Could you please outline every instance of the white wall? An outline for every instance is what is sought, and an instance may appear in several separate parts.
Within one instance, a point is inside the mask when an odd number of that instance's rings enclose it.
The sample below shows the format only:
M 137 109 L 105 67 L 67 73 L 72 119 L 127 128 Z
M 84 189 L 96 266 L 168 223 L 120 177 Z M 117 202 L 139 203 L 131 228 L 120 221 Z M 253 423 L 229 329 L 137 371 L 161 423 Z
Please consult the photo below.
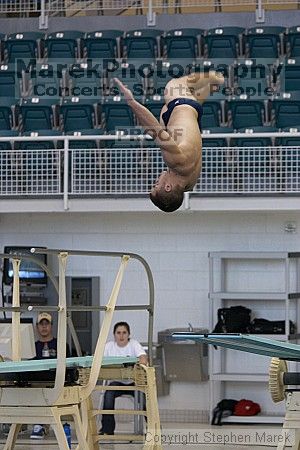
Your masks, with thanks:
M 208 252 L 225 250 L 234 251 L 250 250 L 257 251 L 300 251 L 300 233 L 291 234 L 284 232 L 284 224 L 288 221 L 295 221 L 300 228 L 300 213 L 205 213 L 197 212 L 182 214 L 144 213 L 68 214 L 9 214 L 0 216 L 0 243 L 1 249 L 6 245 L 28 245 L 70 249 L 127 251 L 139 253 L 148 261 L 153 272 L 156 291 L 155 316 L 155 339 L 157 331 L 167 328 L 187 326 L 190 321 L 196 327 L 209 327 L 208 302 Z M 208 406 L 208 383 L 192 384 L 172 383 L 170 396 L 160 398 L 160 407 L 164 409 L 191 409 L 206 410 Z M 110 259 L 82 258 L 70 261 L 68 273 L 74 276 L 100 276 L 101 282 L 100 295 L 102 304 L 107 300 L 117 267 L 116 260 Z M 147 299 L 147 291 L 146 278 L 138 263 L 133 262 L 129 269 L 121 294 L 119 303 L 144 303 Z M 145 313 L 117 313 L 116 320 L 123 318 L 130 322 L 135 337 L 140 340 L 146 340 L 147 319 Z M 55 266 L 54 258 L 50 258 L 50 265 Z M 278 274 L 274 269 L 274 282 Z

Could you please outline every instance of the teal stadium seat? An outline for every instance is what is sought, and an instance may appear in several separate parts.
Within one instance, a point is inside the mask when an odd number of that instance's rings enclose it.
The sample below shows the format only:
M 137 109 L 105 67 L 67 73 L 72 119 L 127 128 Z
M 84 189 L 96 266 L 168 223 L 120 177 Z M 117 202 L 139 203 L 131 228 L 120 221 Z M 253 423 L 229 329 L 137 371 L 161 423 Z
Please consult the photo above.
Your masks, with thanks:
M 294 58 L 290 57 L 286 57 L 282 65 L 283 66 L 279 76 L 279 84 L 278 88 L 281 93 L 287 92 L 300 91 L 300 57 Z
M 107 141 L 106 147 L 109 148 L 115 149 L 124 148 L 132 149 L 133 148 L 140 148 L 141 146 L 141 141 L 137 140 L 133 141 L 135 140 L 130 141 L 124 140 L 119 139 L 121 140 L 115 140 Z M 117 152 L 115 156 L 116 157 L 118 157 Z
M 207 130 L 203 130 L 202 135 L 202 146 L 206 148 L 225 147 L 229 146 L 228 145 L 228 139 L 227 139 L 223 137 L 217 138 L 219 137 L 211 138 L 207 138 L 205 137 L 209 134 L 222 134 L 233 133 L 234 130 L 230 128 L 226 127 L 211 127 L 211 128 Z
M 217 101 L 207 101 L 202 105 L 203 109 L 203 114 L 201 119 L 201 123 L 202 129 L 209 129 L 213 127 L 220 127 L 222 122 L 222 116 L 221 103 Z
M 66 60 L 72 60 L 77 59 L 81 57 L 81 40 L 85 34 L 79 31 L 73 31 L 67 30 L 65 31 L 61 31 L 50 33 L 45 35 L 44 40 L 44 57 L 53 60 L 62 58 Z
M 277 59 L 281 54 L 281 43 L 283 39 L 283 34 L 286 28 L 277 26 L 274 27 L 270 26 L 262 27 L 258 26 L 258 27 L 249 28 L 246 33 L 245 38 L 245 51 L 246 57 L 253 58 L 270 58 Z
M 146 60 L 153 60 L 160 56 L 160 37 L 163 32 L 161 30 L 143 29 L 138 30 L 133 30 L 126 32 L 122 41 L 122 57 L 130 59 L 137 59 L 141 58 L 145 61 Z
M 213 128 L 220 127 L 223 122 L 222 117 L 222 112 L 221 103 L 217 101 L 207 101 L 202 105 L 203 109 L 203 114 L 201 120 L 201 125 L 202 129 L 208 129 Z
M 7 137 L 7 141 L 0 141 L 0 151 L 11 150 L 13 147 L 12 143 L 9 139 L 9 138 L 16 137 L 20 134 L 17 131 L 13 130 L 1 130 L 1 137 Z M 2 165 L 4 164 L 6 160 L 5 159 L 4 160 L 2 155 L 0 155 L 0 157 Z
M 0 98 L 7 97 L 14 97 L 16 100 L 16 103 L 21 96 L 23 88 L 22 83 L 22 71 L 17 71 L 15 64 L 0 64 Z
M 71 65 L 68 70 L 66 78 L 67 82 L 67 86 L 65 92 L 66 96 L 85 98 L 89 99 L 94 98 L 97 103 L 102 96 L 103 96 L 104 90 L 102 73 L 101 69 L 97 68 L 92 64 L 87 63 L 83 63 Z
M 240 55 L 241 51 L 240 43 L 242 34 L 244 29 L 240 27 L 217 27 L 219 28 L 208 29 L 203 39 L 204 43 L 204 57 L 209 58 L 236 58 Z
M 286 41 L 286 51 L 287 55 L 292 57 L 296 57 L 300 56 L 300 26 L 294 26 L 296 27 L 292 27 L 287 30 Z
M 0 100 L 0 128 L 1 132 L 4 130 L 11 130 L 11 129 L 14 124 L 14 122 L 12 108 L 15 104 L 17 100 L 13 97 L 9 98 L 10 97 L 1 97 Z
M 98 125 L 99 108 L 95 99 L 91 99 L 75 97 L 68 99 L 62 99 L 61 104 L 59 108 L 59 127 L 66 132 L 75 131 L 79 131 L 82 129 L 92 129 Z
M 118 129 L 127 129 L 135 126 L 135 122 L 133 113 L 131 109 L 123 99 L 118 96 L 113 97 L 106 97 L 102 105 L 103 121 L 107 132 L 113 132 Z
M 300 91 L 284 94 L 279 98 L 272 100 L 271 105 L 271 121 L 276 127 L 281 129 L 289 127 L 298 126 L 300 119 L 300 93 Z
M 167 31 L 162 38 L 163 56 L 168 59 L 190 59 L 192 60 L 200 56 L 200 37 L 202 33 L 203 35 L 203 30 L 192 28 L 185 28 L 181 29 L 175 29 Z
M 274 61 L 273 59 L 269 61 L 265 59 L 261 59 L 239 58 L 233 65 L 234 94 L 237 96 L 246 95 L 251 99 L 268 99 L 274 95 L 274 90 L 272 86 L 272 74 L 273 76 L 272 68 Z
M 21 33 L 17 33 L 9 34 L 6 39 L 4 43 L 4 61 L 11 63 L 15 62 L 15 60 L 20 59 L 25 60 L 36 59 L 40 56 L 39 47 L 39 42 L 43 37 L 43 33 L 39 32 L 25 32 Z
M 16 105 L 16 112 L 18 127 L 22 132 L 42 130 L 51 130 L 55 126 L 56 120 L 55 115 L 56 111 L 56 107 L 53 103 L 53 100 L 51 99 L 27 98 L 29 99 L 22 99 L 18 105 Z
M 59 144 L 52 140 L 39 141 L 34 139 L 35 137 L 48 136 L 54 137 L 57 136 L 62 136 L 62 132 L 55 130 L 39 130 L 34 132 L 30 131 L 23 133 L 24 136 L 32 137 L 32 141 L 20 141 L 17 143 L 20 150 L 42 150 L 55 149 L 56 147 L 63 148 L 63 144 L 61 140 Z
M 225 118 L 223 112 L 224 110 L 225 96 L 223 91 L 219 91 L 217 92 L 212 92 L 210 95 L 202 105 L 203 110 L 203 114 L 201 120 L 201 125 L 202 129 L 208 129 L 220 127 L 225 121 Z
M 272 139 L 268 137 L 256 137 L 256 138 L 249 136 L 250 137 L 240 138 L 232 138 L 230 142 L 231 147 L 232 146 L 239 147 L 267 147 L 272 146 Z
M 291 146 L 291 147 L 295 146 L 300 147 L 300 137 L 293 136 L 293 132 L 300 132 L 300 125 L 297 126 L 284 128 L 282 131 L 291 133 L 291 135 L 286 137 L 276 137 L 275 140 L 275 146 Z
M 240 99 L 232 99 L 227 102 L 227 108 L 228 124 L 235 129 L 247 128 L 251 128 L 257 126 L 262 126 L 264 123 L 266 118 L 265 115 L 265 107 L 264 102 L 260 100 Z
M 66 68 L 59 69 L 55 65 L 55 67 L 50 64 L 44 63 L 46 64 L 37 64 L 31 67 L 26 73 L 27 90 L 26 95 L 28 97 L 37 97 L 43 99 L 52 99 L 54 103 L 59 101 L 59 99 L 65 95 L 65 89 L 64 89 L 66 74 Z
M 99 31 L 90 32 L 86 33 L 83 40 L 84 50 L 84 56 L 91 59 L 95 60 L 99 59 L 100 60 L 120 57 L 120 39 L 123 35 L 123 31 L 117 30 L 103 30 Z
M 72 136 L 86 136 L 86 139 L 82 140 L 70 140 L 69 143 L 69 148 L 72 149 L 94 149 L 100 147 L 104 147 L 105 145 L 103 139 L 102 141 L 96 138 L 104 134 L 104 130 L 102 129 L 88 129 L 90 130 L 70 131 L 66 134 Z

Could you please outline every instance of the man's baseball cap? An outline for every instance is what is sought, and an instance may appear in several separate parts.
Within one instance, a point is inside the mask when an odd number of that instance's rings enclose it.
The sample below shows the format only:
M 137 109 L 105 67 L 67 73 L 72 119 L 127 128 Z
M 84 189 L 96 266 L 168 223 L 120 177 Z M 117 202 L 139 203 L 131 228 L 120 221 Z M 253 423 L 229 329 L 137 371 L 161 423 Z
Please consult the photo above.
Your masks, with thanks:
M 52 317 L 49 313 L 43 312 L 44 313 L 40 313 L 37 318 L 37 324 L 39 324 L 42 320 L 46 320 L 50 323 L 52 323 Z

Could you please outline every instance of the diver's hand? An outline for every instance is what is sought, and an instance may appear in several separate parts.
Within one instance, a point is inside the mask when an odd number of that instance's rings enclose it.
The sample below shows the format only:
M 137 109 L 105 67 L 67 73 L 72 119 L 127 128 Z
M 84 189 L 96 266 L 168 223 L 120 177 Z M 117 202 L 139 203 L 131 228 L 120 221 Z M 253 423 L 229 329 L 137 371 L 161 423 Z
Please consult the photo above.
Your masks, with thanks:
M 133 101 L 134 99 L 134 97 L 132 93 L 118 78 L 114 78 L 114 82 L 116 83 L 120 90 L 124 95 L 125 100 L 128 102 Z

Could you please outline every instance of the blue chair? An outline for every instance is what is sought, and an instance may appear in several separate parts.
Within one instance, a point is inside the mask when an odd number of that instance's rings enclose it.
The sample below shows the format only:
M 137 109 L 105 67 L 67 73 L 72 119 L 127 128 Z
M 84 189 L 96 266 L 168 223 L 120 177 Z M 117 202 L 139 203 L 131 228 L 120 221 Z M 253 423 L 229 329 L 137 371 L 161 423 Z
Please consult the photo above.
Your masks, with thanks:
M 134 30 L 126 32 L 122 41 L 122 54 L 124 58 L 132 59 L 136 59 L 143 58 L 143 60 L 153 60 L 160 56 L 160 37 L 163 32 L 161 30 L 153 29 L 142 29 L 138 30 Z
M 79 131 L 82 129 L 91 129 L 98 125 L 98 117 L 99 113 L 97 103 L 96 105 L 95 99 L 91 99 L 74 97 L 70 99 L 63 99 L 59 108 L 59 124 L 60 128 L 66 132 L 75 131 Z
M 22 99 L 16 107 L 16 113 L 17 117 L 18 127 L 22 132 L 42 130 L 52 130 L 56 123 L 56 107 L 53 103 L 52 99 L 29 98 L 27 99 Z
M 11 150 L 13 147 L 12 143 L 9 138 L 16 137 L 20 134 L 17 131 L 13 130 L 1 130 L 1 137 L 7 137 L 7 141 L 0 141 L 0 151 L 2 151 Z M 2 165 L 6 163 L 4 162 L 7 162 L 6 157 L 4 160 L 3 155 L 0 156 L 0 157 Z
M 18 71 L 15 64 L 2 64 L 0 67 L 0 98 L 7 97 L 15 97 L 16 101 L 20 98 L 23 90 L 22 79 L 22 71 Z
M 0 103 L 0 128 L 1 132 L 4 130 L 11 130 L 11 129 L 15 122 L 13 117 L 12 106 L 16 104 L 16 100 L 14 97 L 8 98 L 10 97 L 2 97 Z
M 241 147 L 267 147 L 272 146 L 272 139 L 268 137 L 251 137 L 251 135 L 248 136 L 250 137 L 238 138 L 232 138 L 230 142 L 231 147 L 232 146 Z
M 3 44 L 4 50 L 4 60 L 9 63 L 13 63 L 16 59 L 20 59 L 24 60 L 29 59 L 35 59 L 40 56 L 39 47 L 39 43 L 43 36 L 43 33 L 39 32 L 24 32 L 22 33 L 17 33 L 9 34 Z
M 269 27 L 254 27 L 248 29 L 245 38 L 245 51 L 246 57 L 255 58 L 278 58 L 281 54 L 281 43 L 283 39 L 284 27 Z
M 300 91 L 300 82 L 299 84 L 300 76 L 300 57 L 294 58 L 286 57 L 284 61 L 282 62 L 280 67 L 281 69 L 279 77 L 279 84 L 278 89 L 280 93 L 289 92 L 293 92 Z
M 271 105 L 271 120 L 275 127 L 282 129 L 289 127 L 297 126 L 299 124 L 300 114 L 300 95 L 298 90 L 293 97 L 291 94 L 283 95 L 279 98 L 272 100 Z
M 120 39 L 123 35 L 123 31 L 117 30 L 103 30 L 99 31 L 90 32 L 86 33 L 83 40 L 84 50 L 84 56 L 88 58 L 101 60 L 106 58 L 108 59 L 120 57 Z
M 116 96 L 117 97 L 109 97 L 105 98 L 102 107 L 103 118 L 105 128 L 107 132 L 113 132 L 117 129 L 129 129 L 135 126 L 135 121 L 133 113 L 130 107 L 120 97 Z
M 234 94 L 237 96 L 246 95 L 251 99 L 267 99 L 271 97 L 275 94 L 275 90 L 272 85 L 273 78 L 273 73 L 272 69 L 274 60 L 259 59 L 239 58 L 234 64 L 232 68 L 234 84 Z
M 221 102 L 217 100 L 216 101 L 210 100 L 206 100 L 202 106 L 203 108 L 203 114 L 201 119 L 201 123 L 202 129 L 209 129 L 213 128 L 220 127 L 222 122 L 223 122 L 222 117 L 222 109 Z
M 58 102 L 60 98 L 65 95 L 65 88 L 64 90 L 66 75 L 66 69 L 64 68 L 58 70 L 50 64 L 40 64 L 40 63 L 31 67 L 26 74 L 27 88 L 26 97 L 36 97 L 42 99 L 52 99 L 53 102 Z
M 49 59 L 58 59 L 73 60 L 81 57 L 81 40 L 84 36 L 84 33 L 77 31 L 73 31 L 68 30 L 64 31 L 60 31 L 47 34 L 44 39 L 44 56 Z
M 296 57 L 300 56 L 300 26 L 294 26 L 296 27 L 292 27 L 287 30 L 286 41 L 286 51 L 287 55 L 292 57 Z
M 217 27 L 219 28 L 208 29 L 203 39 L 204 41 L 204 57 L 209 58 L 236 58 L 240 55 L 241 51 L 240 44 L 241 36 L 244 30 L 243 28 L 239 27 Z
M 62 132 L 55 130 L 38 130 L 33 132 L 31 131 L 24 132 L 23 135 L 28 137 L 32 137 L 32 141 L 18 141 L 18 148 L 21 150 L 41 150 L 46 149 L 44 150 L 59 148 L 63 148 L 63 142 L 58 140 L 56 144 L 56 142 L 51 140 L 35 140 L 34 137 L 49 136 L 53 137 L 58 136 L 62 136 Z
M 228 121 L 229 125 L 236 129 L 247 128 L 251 128 L 257 126 L 262 126 L 264 123 L 266 118 L 265 115 L 265 106 L 263 101 L 257 100 L 250 100 L 232 99 L 227 102 L 227 109 Z
M 66 134 L 72 136 L 84 136 L 87 138 L 83 140 L 70 140 L 69 143 L 69 148 L 72 149 L 93 149 L 106 146 L 104 145 L 105 141 L 101 140 L 99 140 L 99 136 L 103 135 L 106 131 L 102 129 L 87 129 L 89 130 L 70 131 Z
M 283 146 L 300 147 L 300 137 L 293 136 L 292 130 L 294 133 L 295 131 L 299 133 L 300 131 L 300 125 L 299 125 L 297 126 L 296 126 L 285 128 L 282 131 L 291 133 L 291 135 L 286 137 L 276 137 L 275 140 L 275 146 Z
M 70 66 L 67 72 L 66 78 L 67 82 L 67 86 L 65 92 L 66 96 L 74 97 L 78 97 L 81 99 L 86 98 L 88 99 L 95 98 L 95 102 L 99 101 L 99 98 L 103 97 L 104 89 L 103 82 L 102 71 L 97 68 L 94 69 L 93 65 L 88 63 L 82 63 L 76 64 Z
M 185 58 L 190 59 L 194 59 L 200 56 L 200 37 L 203 33 L 203 30 L 191 28 L 186 28 L 182 29 L 175 29 L 167 31 L 162 38 L 163 54 L 164 57 L 170 59 L 183 59 Z
M 222 134 L 233 133 L 233 129 L 226 127 L 211 127 L 211 128 L 207 130 L 203 130 L 202 135 L 202 147 L 208 148 L 221 147 L 227 147 L 228 145 L 228 137 L 227 139 L 223 137 L 208 138 L 206 136 L 209 134 Z

